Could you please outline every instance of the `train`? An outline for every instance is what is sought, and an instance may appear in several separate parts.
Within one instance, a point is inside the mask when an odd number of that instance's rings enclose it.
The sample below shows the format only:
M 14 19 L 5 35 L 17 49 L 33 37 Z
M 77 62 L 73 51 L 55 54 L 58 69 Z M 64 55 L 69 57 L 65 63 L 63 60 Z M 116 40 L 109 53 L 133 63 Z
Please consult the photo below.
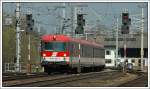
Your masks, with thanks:
M 44 72 L 46 72 L 49 74 L 53 72 L 61 72 L 74 73 L 78 73 L 86 71 L 94 70 L 98 71 L 104 69 L 105 65 L 105 52 L 104 45 L 100 43 L 97 43 L 93 41 L 90 41 L 79 38 L 72 38 L 72 37 L 61 34 L 47 34 L 41 36 L 41 66 L 44 67 Z

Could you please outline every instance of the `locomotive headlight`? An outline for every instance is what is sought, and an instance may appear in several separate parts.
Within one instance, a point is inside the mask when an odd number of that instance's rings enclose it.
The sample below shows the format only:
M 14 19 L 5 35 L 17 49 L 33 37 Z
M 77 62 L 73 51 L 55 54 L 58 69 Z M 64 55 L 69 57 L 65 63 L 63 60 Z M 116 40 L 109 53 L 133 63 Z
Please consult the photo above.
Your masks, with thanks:
M 56 36 L 54 34 L 53 39 L 54 40 L 56 40 Z
M 47 56 L 45 55 L 47 54 L 43 54 L 43 57 Z
M 64 57 L 66 57 L 66 54 L 64 54 Z

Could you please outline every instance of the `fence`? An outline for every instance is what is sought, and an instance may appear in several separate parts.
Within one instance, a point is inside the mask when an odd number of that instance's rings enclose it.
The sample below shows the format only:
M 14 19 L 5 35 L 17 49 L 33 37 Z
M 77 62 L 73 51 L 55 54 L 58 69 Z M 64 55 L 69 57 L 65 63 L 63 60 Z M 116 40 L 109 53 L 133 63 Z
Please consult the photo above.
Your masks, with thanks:
M 16 63 L 3 63 L 2 70 L 3 68 L 3 72 L 16 72 L 15 68 L 16 70 Z M 43 68 L 38 64 L 31 64 L 31 72 L 43 72 Z M 18 72 L 26 73 L 27 71 L 27 64 L 25 63 L 19 63 L 19 71 Z

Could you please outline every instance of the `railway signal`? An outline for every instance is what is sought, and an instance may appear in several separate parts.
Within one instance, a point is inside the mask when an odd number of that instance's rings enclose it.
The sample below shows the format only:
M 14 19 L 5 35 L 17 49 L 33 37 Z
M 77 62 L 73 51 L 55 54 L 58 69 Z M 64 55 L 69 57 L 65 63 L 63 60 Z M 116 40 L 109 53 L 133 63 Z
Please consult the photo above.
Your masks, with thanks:
M 27 14 L 26 15 L 26 32 L 28 35 L 29 42 L 28 43 L 28 50 L 29 52 L 28 57 L 27 70 L 27 74 L 30 74 L 31 72 L 31 63 L 30 65 L 31 59 L 30 54 L 31 50 L 30 52 L 31 46 L 30 47 L 31 43 L 30 41 L 31 39 L 30 34 L 27 33 L 31 33 L 33 31 L 34 25 L 34 18 L 33 20 L 32 15 L 33 14 L 29 13 Z
M 126 34 L 129 34 L 131 22 L 131 19 L 129 18 L 129 14 L 127 10 L 125 8 L 125 10 L 122 14 L 122 20 L 121 33 L 124 34 L 125 34 L 124 37 L 125 41 L 124 39 L 124 57 L 123 68 L 123 72 L 126 72 L 126 60 L 127 62 L 126 55 L 126 47 L 127 49 L 126 42 Z
M 129 17 L 129 13 L 127 12 L 123 12 L 122 15 L 122 20 L 121 33 L 124 34 L 128 34 L 130 29 L 131 21 L 131 19 Z
M 26 32 L 29 33 L 27 32 L 32 32 L 33 30 L 34 25 L 34 21 L 32 17 L 32 14 L 27 14 L 26 17 Z
M 75 32 L 75 34 L 83 34 L 84 32 L 85 20 L 83 17 L 83 14 L 77 14 L 77 26 Z

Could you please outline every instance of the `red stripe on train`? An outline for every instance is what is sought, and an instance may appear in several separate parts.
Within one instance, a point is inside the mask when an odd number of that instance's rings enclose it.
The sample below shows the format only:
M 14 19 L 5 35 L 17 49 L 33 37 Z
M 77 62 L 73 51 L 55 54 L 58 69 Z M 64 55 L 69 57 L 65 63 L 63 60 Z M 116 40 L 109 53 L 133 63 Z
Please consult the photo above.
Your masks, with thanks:
M 58 57 L 69 57 L 70 53 L 68 51 L 66 52 L 56 52 L 46 51 L 42 51 L 41 54 L 42 57 L 49 57 L 53 56 Z M 54 54 L 55 52 L 55 56 Z

